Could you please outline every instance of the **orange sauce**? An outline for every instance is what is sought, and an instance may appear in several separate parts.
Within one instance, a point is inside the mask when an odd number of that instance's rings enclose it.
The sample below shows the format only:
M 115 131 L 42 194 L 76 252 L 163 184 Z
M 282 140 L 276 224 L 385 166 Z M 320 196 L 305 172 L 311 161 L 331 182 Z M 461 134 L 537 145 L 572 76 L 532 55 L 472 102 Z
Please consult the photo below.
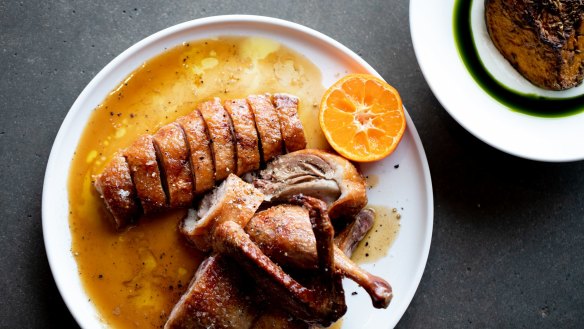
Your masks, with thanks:
M 92 184 L 92 176 L 101 172 L 113 154 L 120 149 L 128 146 L 141 134 L 154 132 L 160 127 L 193 110 L 195 104 L 213 97 L 225 99 L 241 97 L 254 93 L 285 92 L 297 95 L 301 101 L 299 113 L 304 126 L 310 148 L 329 148 L 318 126 L 318 104 L 324 92 L 319 69 L 303 56 L 273 41 L 259 38 L 222 38 L 188 42 L 167 51 L 144 63 L 116 87 L 93 112 L 86 126 L 74 156 L 68 182 L 70 213 L 69 223 L 72 235 L 72 252 L 77 262 L 80 276 L 87 294 L 97 309 L 104 323 L 114 328 L 158 328 L 164 325 L 170 311 L 185 290 L 203 256 L 188 245 L 181 237 L 176 228 L 185 211 L 177 210 L 154 217 L 140 219 L 139 224 L 117 233 L 109 221 L 109 216 Z

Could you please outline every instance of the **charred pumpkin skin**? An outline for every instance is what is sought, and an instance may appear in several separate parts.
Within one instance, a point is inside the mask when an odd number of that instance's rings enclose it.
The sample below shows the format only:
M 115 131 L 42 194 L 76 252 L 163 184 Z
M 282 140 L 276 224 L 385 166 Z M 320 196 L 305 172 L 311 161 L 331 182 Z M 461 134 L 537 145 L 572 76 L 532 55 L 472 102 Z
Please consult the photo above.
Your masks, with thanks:
M 565 90 L 579 85 L 584 77 L 584 42 L 584 24 L 582 24 L 584 15 L 584 7 L 579 1 L 565 0 L 546 0 L 542 1 L 520 0 L 486 0 L 485 5 L 485 18 L 488 32 L 496 47 L 517 71 L 536 86 L 551 90 Z

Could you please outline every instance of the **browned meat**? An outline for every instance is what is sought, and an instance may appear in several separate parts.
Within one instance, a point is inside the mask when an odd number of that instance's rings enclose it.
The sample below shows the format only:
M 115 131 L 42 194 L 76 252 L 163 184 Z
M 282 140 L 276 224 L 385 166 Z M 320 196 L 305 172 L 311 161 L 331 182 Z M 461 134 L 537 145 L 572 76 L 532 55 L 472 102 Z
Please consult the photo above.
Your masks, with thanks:
M 504 57 L 526 78 L 534 84 L 542 88 L 556 90 L 564 90 L 575 86 L 581 83 L 584 77 L 584 26 L 583 22 L 584 14 L 584 2 L 574 0 L 544 0 L 540 1 L 524 0 L 486 0 L 485 5 L 485 15 L 487 28 L 494 43 Z
M 335 243 L 349 258 L 354 250 L 354 249 L 373 225 L 374 213 L 371 209 L 363 209 L 345 229 L 335 237 Z M 293 318 L 281 310 L 273 309 L 269 309 L 260 315 L 252 327 L 252 329 L 312 329 L 317 328 L 304 322 Z M 298 207 L 290 206 L 291 211 L 297 211 Z
M 137 194 L 131 176 L 129 166 L 124 156 L 118 153 L 114 155 L 112 159 L 102 173 L 95 177 L 95 187 L 103 199 L 107 208 L 112 216 L 113 222 L 116 228 L 119 229 L 133 222 L 140 213 L 140 208 L 136 200 Z
M 298 206 L 288 205 L 278 205 L 256 214 L 249 222 L 245 228 L 251 240 L 271 259 L 282 266 L 289 266 L 299 269 L 315 269 L 317 262 L 317 241 L 312 231 L 311 222 L 307 210 Z M 387 308 L 392 297 L 392 289 L 386 281 L 365 271 L 353 263 L 339 248 L 334 246 L 334 254 L 335 270 L 340 274 L 353 280 L 365 289 L 371 297 L 374 306 L 378 308 Z
M 328 326 L 341 317 L 346 311 L 341 276 L 336 274 L 333 238 L 334 230 L 326 213 L 326 204 L 317 199 L 301 196 L 293 197 L 291 202 L 301 204 L 308 210 L 310 221 L 309 225 L 313 230 L 313 234 L 316 238 L 317 270 L 310 278 L 309 286 L 304 286 L 285 272 L 259 249 L 257 245 L 252 242 L 241 226 L 231 221 L 226 221 L 217 226 L 214 233 L 213 246 L 216 252 L 228 254 L 239 263 L 262 289 L 264 298 L 268 298 L 272 304 L 280 305 L 287 313 L 308 323 L 314 323 L 324 326 Z
M 246 282 L 246 276 L 242 275 L 242 269 L 222 255 L 213 255 L 206 259 L 199 267 L 186 292 L 174 307 L 164 328 L 169 329 L 205 329 L 209 328 L 222 329 L 246 329 L 251 327 L 258 312 L 256 305 L 251 296 L 254 296 L 253 286 Z
M 249 328 L 249 319 L 252 314 L 259 315 L 253 322 L 252 329 L 308 329 L 314 327 L 306 322 L 299 320 L 271 301 L 270 293 L 262 293 L 232 261 L 225 259 L 225 255 L 219 254 L 208 258 L 200 267 L 188 290 L 175 307 L 165 328 L 198 328 L 202 326 L 209 325 L 214 328 L 221 328 L 233 325 L 243 328 Z M 229 319 L 234 315 L 232 305 L 238 305 L 244 315 L 241 322 L 217 323 L 215 319 Z M 298 206 L 288 205 L 281 207 L 290 211 L 286 216 L 308 216 L 308 211 Z M 290 227 L 298 226 L 299 233 L 305 233 L 307 225 L 292 221 L 284 231 L 278 231 L 277 234 L 287 235 L 295 230 Z M 355 245 L 362 236 L 358 234 L 347 234 L 343 240 L 349 245 Z M 364 210 L 357 217 L 353 226 L 362 221 L 368 222 L 371 212 Z M 326 235 L 328 239 L 332 232 L 324 233 L 321 224 L 314 220 L 315 224 L 322 229 L 317 230 L 319 236 Z M 219 299 L 222 305 L 228 305 L 228 307 L 208 307 L 209 303 L 215 303 Z M 311 285 L 313 289 L 319 288 L 323 284 L 316 279 L 316 284 Z M 326 264 L 332 260 L 323 259 L 322 263 Z M 232 294 L 232 289 L 236 289 L 237 293 Z M 324 213 L 324 205 L 320 211 Z M 213 283 L 207 287 L 205 283 Z M 305 272 L 309 277 L 311 272 Z M 337 299 L 337 304 L 343 302 Z M 331 253 L 326 249 L 324 253 Z M 273 307 L 266 306 L 266 302 Z M 203 312 L 196 312 L 201 308 Z M 202 320 L 198 317 L 207 317 Z M 274 219 L 279 214 L 274 214 Z M 284 292 L 287 296 L 290 292 Z M 309 227 L 313 224 L 309 222 Z
M 263 159 L 266 163 L 270 161 L 275 157 L 281 154 L 283 149 L 282 138 L 278 116 L 272 103 L 269 95 L 249 95 L 247 100 L 253 112 L 255 118 L 257 131 L 258 131 Z
M 161 165 L 163 184 L 169 197 L 169 207 L 184 207 L 191 204 L 194 196 L 193 181 L 193 177 L 190 166 L 188 149 L 183 131 L 178 123 L 171 123 L 164 126 L 157 131 L 153 138 L 157 156 Z
M 276 200 L 284 200 L 289 196 L 301 193 L 307 195 L 316 197 L 329 203 L 329 216 L 335 220 L 339 218 L 350 218 L 355 215 L 367 204 L 366 185 L 364 178 L 360 175 L 355 167 L 346 159 L 323 151 L 311 149 L 305 149 L 281 156 L 267 165 L 266 169 L 262 170 L 253 181 L 254 186 L 267 196 L 267 201 Z
M 251 328 L 254 329 L 311 329 L 316 327 L 312 326 L 305 322 L 298 319 L 293 318 L 288 314 L 283 311 L 277 309 L 270 309 L 259 316 L 256 320 Z
M 349 257 L 351 256 L 358 244 L 365 236 L 372 227 L 374 223 L 375 213 L 372 209 L 368 208 L 362 210 L 356 215 L 354 220 L 335 237 L 335 243 L 343 253 Z
M 299 99 L 295 96 L 282 93 L 276 93 L 273 97 L 273 101 L 280 124 L 280 128 L 286 151 L 287 152 L 293 152 L 298 150 L 305 149 L 307 144 L 302 124 L 298 115 L 298 109 Z
M 143 135 L 134 142 L 130 147 L 125 150 L 125 155 L 130 168 L 132 178 L 137 191 L 137 195 L 140 200 L 145 214 L 150 214 L 166 207 L 167 203 L 167 198 L 162 186 L 161 176 L 153 143 L 153 139 L 151 135 Z
M 207 194 L 202 200 L 198 211 L 190 210 L 188 215 L 181 224 L 180 228 L 181 232 L 194 243 L 197 248 L 203 251 L 209 251 L 211 246 L 211 239 L 216 226 L 225 221 L 232 221 L 243 227 L 246 225 L 262 202 L 264 197 L 259 191 L 233 174 L 231 174 L 222 184 L 211 193 Z
M 120 152 L 125 157 L 130 170 L 130 183 L 114 185 L 113 182 L 124 177 L 112 178 L 110 182 L 106 182 L 106 177 L 115 173 L 103 173 L 95 182 L 96 188 L 103 198 L 107 208 L 112 214 L 116 226 L 122 226 L 132 221 L 140 212 L 122 198 L 112 198 L 116 193 L 121 196 L 128 190 L 126 185 L 134 183 L 137 201 L 146 215 L 165 209 L 188 206 L 194 198 L 212 189 L 216 182 L 223 180 L 231 173 L 240 175 L 258 169 L 261 161 L 272 158 L 282 152 L 282 139 L 278 118 L 269 95 L 252 96 L 247 99 L 238 99 L 226 102 L 227 111 L 218 98 L 199 104 L 194 111 L 161 128 L 154 136 L 149 135 L 141 136 L 128 148 Z M 294 106 L 294 96 L 280 96 L 285 102 L 284 106 L 289 112 Z M 108 168 L 112 171 L 120 163 L 112 163 Z M 262 144 L 266 151 L 262 156 Z
M 205 123 L 201 114 L 197 109 L 188 115 L 178 118 L 176 122 L 180 125 L 185 133 L 190 153 L 190 162 L 192 170 L 195 187 L 195 194 L 199 195 L 211 189 L 214 185 L 215 175 L 215 171 L 211 148 L 211 144 Z
M 260 161 L 259 142 L 255 124 L 254 115 L 245 99 L 237 99 L 233 100 L 228 100 L 224 102 L 224 108 L 230 115 L 234 130 L 236 144 L 237 164 L 237 175 L 241 175 L 248 172 L 256 170 L 260 167 Z
M 201 103 L 198 107 L 206 123 L 211 141 L 212 150 L 215 166 L 215 180 L 220 181 L 224 179 L 231 173 L 236 173 L 236 159 L 235 140 L 233 134 L 233 128 L 230 117 L 221 104 L 219 98 L 215 98 L 211 101 Z

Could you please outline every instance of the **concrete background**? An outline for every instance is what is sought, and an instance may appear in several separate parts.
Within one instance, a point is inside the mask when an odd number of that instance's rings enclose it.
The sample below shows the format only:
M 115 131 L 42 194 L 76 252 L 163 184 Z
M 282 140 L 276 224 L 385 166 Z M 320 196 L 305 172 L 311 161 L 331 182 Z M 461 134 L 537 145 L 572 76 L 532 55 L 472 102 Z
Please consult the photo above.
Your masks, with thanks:
M 156 31 L 187 20 L 219 14 L 257 14 L 287 19 L 321 31 L 357 52 L 399 90 L 421 136 L 428 158 L 434 186 L 435 204 L 435 226 L 429 259 L 419 290 L 397 328 L 584 328 L 584 162 L 557 164 L 540 163 L 516 158 L 489 147 L 461 128 L 438 103 L 425 82 L 416 61 L 409 33 L 408 0 L 342 1 L 172 1 L 13 1 L 1 0 L 0 6 L 0 222 L 0 328 L 73 328 L 77 326 L 56 289 L 45 254 L 41 225 L 41 197 L 44 171 L 53 140 L 64 117 L 77 96 L 98 71 L 123 50 Z

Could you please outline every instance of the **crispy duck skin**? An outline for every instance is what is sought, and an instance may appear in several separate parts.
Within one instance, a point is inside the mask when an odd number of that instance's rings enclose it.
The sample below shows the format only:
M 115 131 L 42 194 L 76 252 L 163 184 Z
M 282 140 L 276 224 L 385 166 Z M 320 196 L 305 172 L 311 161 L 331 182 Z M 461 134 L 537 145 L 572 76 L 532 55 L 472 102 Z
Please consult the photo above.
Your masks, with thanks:
M 116 153 L 108 165 L 101 174 L 94 177 L 95 185 L 112 217 L 115 228 L 119 229 L 133 222 L 139 214 L 140 208 L 137 202 L 137 195 L 132 180 L 128 163 L 123 155 Z
M 338 233 L 334 240 L 337 247 L 343 251 L 347 257 L 350 257 L 355 248 L 371 228 L 374 220 L 374 212 L 370 209 L 363 209 L 340 233 Z M 268 311 L 264 311 L 255 321 L 251 329 L 314 329 L 315 327 L 292 317 L 281 310 L 275 309 L 269 309 Z M 248 224 L 246 231 L 252 225 Z
M 317 241 L 312 231 L 309 213 L 302 207 L 284 204 L 272 207 L 257 214 L 250 220 L 245 229 L 251 239 L 268 257 L 281 266 L 287 266 L 298 269 L 307 270 L 316 268 L 318 263 Z M 339 275 L 345 276 L 356 282 L 366 290 L 371 297 L 373 305 L 377 308 L 387 308 L 393 296 L 391 286 L 383 279 L 367 272 L 352 262 L 342 250 L 334 246 L 334 257 L 335 269 Z
M 298 150 L 305 149 L 307 144 L 302 124 L 298 115 L 299 101 L 298 97 L 283 93 L 277 93 L 273 95 L 273 101 L 280 124 L 282 138 L 285 146 L 286 152 L 293 152 Z
M 210 190 L 214 185 L 215 177 L 215 171 L 211 148 L 211 144 L 205 123 L 200 111 L 196 110 L 187 115 L 179 118 L 176 121 L 184 131 L 188 144 L 187 143 L 190 154 L 190 161 L 193 177 L 193 181 L 195 185 L 195 194 L 198 195 Z
M 245 99 L 225 100 L 224 105 L 225 110 L 229 113 L 233 125 L 236 145 L 237 161 L 237 175 L 241 175 L 245 173 L 259 169 L 260 165 L 260 157 L 258 136 L 255 125 L 254 115 Z
M 187 290 L 173 309 L 165 325 L 164 329 L 205 329 L 209 328 L 222 329 L 246 329 L 251 327 L 259 311 L 253 298 L 253 286 L 246 282 L 248 279 L 242 272 L 240 268 L 225 256 L 220 254 L 209 256 L 199 267 Z
M 154 144 L 159 161 L 160 161 L 163 180 L 166 186 L 166 191 L 169 196 L 169 207 L 183 207 L 188 206 L 192 203 L 194 195 L 193 186 L 193 177 L 189 161 L 189 154 L 183 130 L 178 123 L 173 122 L 162 127 L 153 135 Z
M 326 213 L 326 204 L 315 198 L 300 196 L 295 196 L 289 200 L 306 208 L 309 214 L 310 225 L 316 238 L 317 266 L 310 283 L 306 286 L 300 283 L 293 278 L 267 256 L 262 251 L 250 238 L 245 232 L 242 227 L 231 221 L 227 221 L 218 225 L 214 233 L 213 246 L 215 251 L 229 255 L 245 269 L 263 291 L 262 295 L 272 303 L 281 307 L 291 315 L 308 323 L 328 326 L 340 318 L 346 311 L 346 307 L 341 278 L 335 271 L 334 246 L 333 242 L 334 230 Z
M 126 149 L 124 153 L 129 165 L 133 182 L 136 188 L 137 195 L 141 202 L 142 208 L 145 214 L 150 214 L 166 208 L 167 204 L 167 198 L 162 186 L 161 175 L 153 143 L 153 139 L 151 135 L 143 135 L 136 140 L 130 147 Z
M 260 141 L 262 156 L 263 154 L 263 161 L 266 163 L 282 153 L 283 147 L 282 138 L 278 116 L 272 103 L 270 95 L 249 95 L 247 100 L 253 112 Z
M 211 142 L 213 156 L 215 167 L 215 180 L 220 181 L 224 179 L 231 173 L 236 173 L 236 153 L 233 132 L 233 127 L 228 113 L 226 112 L 218 98 L 214 98 L 213 100 L 201 103 L 198 107 L 205 121 Z
M 165 328 L 195 328 L 199 325 L 209 325 L 208 319 L 197 319 L 202 316 L 212 319 L 221 318 L 230 318 L 241 315 L 233 308 L 211 308 L 204 306 L 217 299 L 207 295 L 212 293 L 216 295 L 226 297 L 221 299 L 225 305 L 237 305 L 246 320 L 248 314 L 257 314 L 251 329 L 310 329 L 316 327 L 294 317 L 274 303 L 269 302 L 270 295 L 264 301 L 258 293 L 258 289 L 234 262 L 222 254 L 214 254 L 201 264 L 189 288 L 173 310 Z M 354 231 L 353 227 L 370 227 L 359 222 L 368 223 L 372 220 L 370 211 L 363 210 L 348 227 L 335 238 L 335 244 L 356 245 L 363 237 L 365 233 L 345 233 L 345 231 Z M 243 279 L 246 284 L 235 294 L 229 293 L 233 287 L 239 289 Z M 250 323 L 247 321 L 236 324 L 241 328 L 249 328 Z M 213 287 L 205 287 L 202 282 L 213 282 Z M 301 207 L 289 206 L 294 212 Z M 194 310 L 203 308 L 203 312 L 197 312 Z M 306 211 L 301 211 L 302 216 L 306 215 Z M 233 273 L 237 273 L 237 277 L 233 277 Z M 211 292 L 202 288 L 212 289 Z M 302 231 L 304 226 L 300 224 Z M 236 313 L 228 313 L 232 311 Z

